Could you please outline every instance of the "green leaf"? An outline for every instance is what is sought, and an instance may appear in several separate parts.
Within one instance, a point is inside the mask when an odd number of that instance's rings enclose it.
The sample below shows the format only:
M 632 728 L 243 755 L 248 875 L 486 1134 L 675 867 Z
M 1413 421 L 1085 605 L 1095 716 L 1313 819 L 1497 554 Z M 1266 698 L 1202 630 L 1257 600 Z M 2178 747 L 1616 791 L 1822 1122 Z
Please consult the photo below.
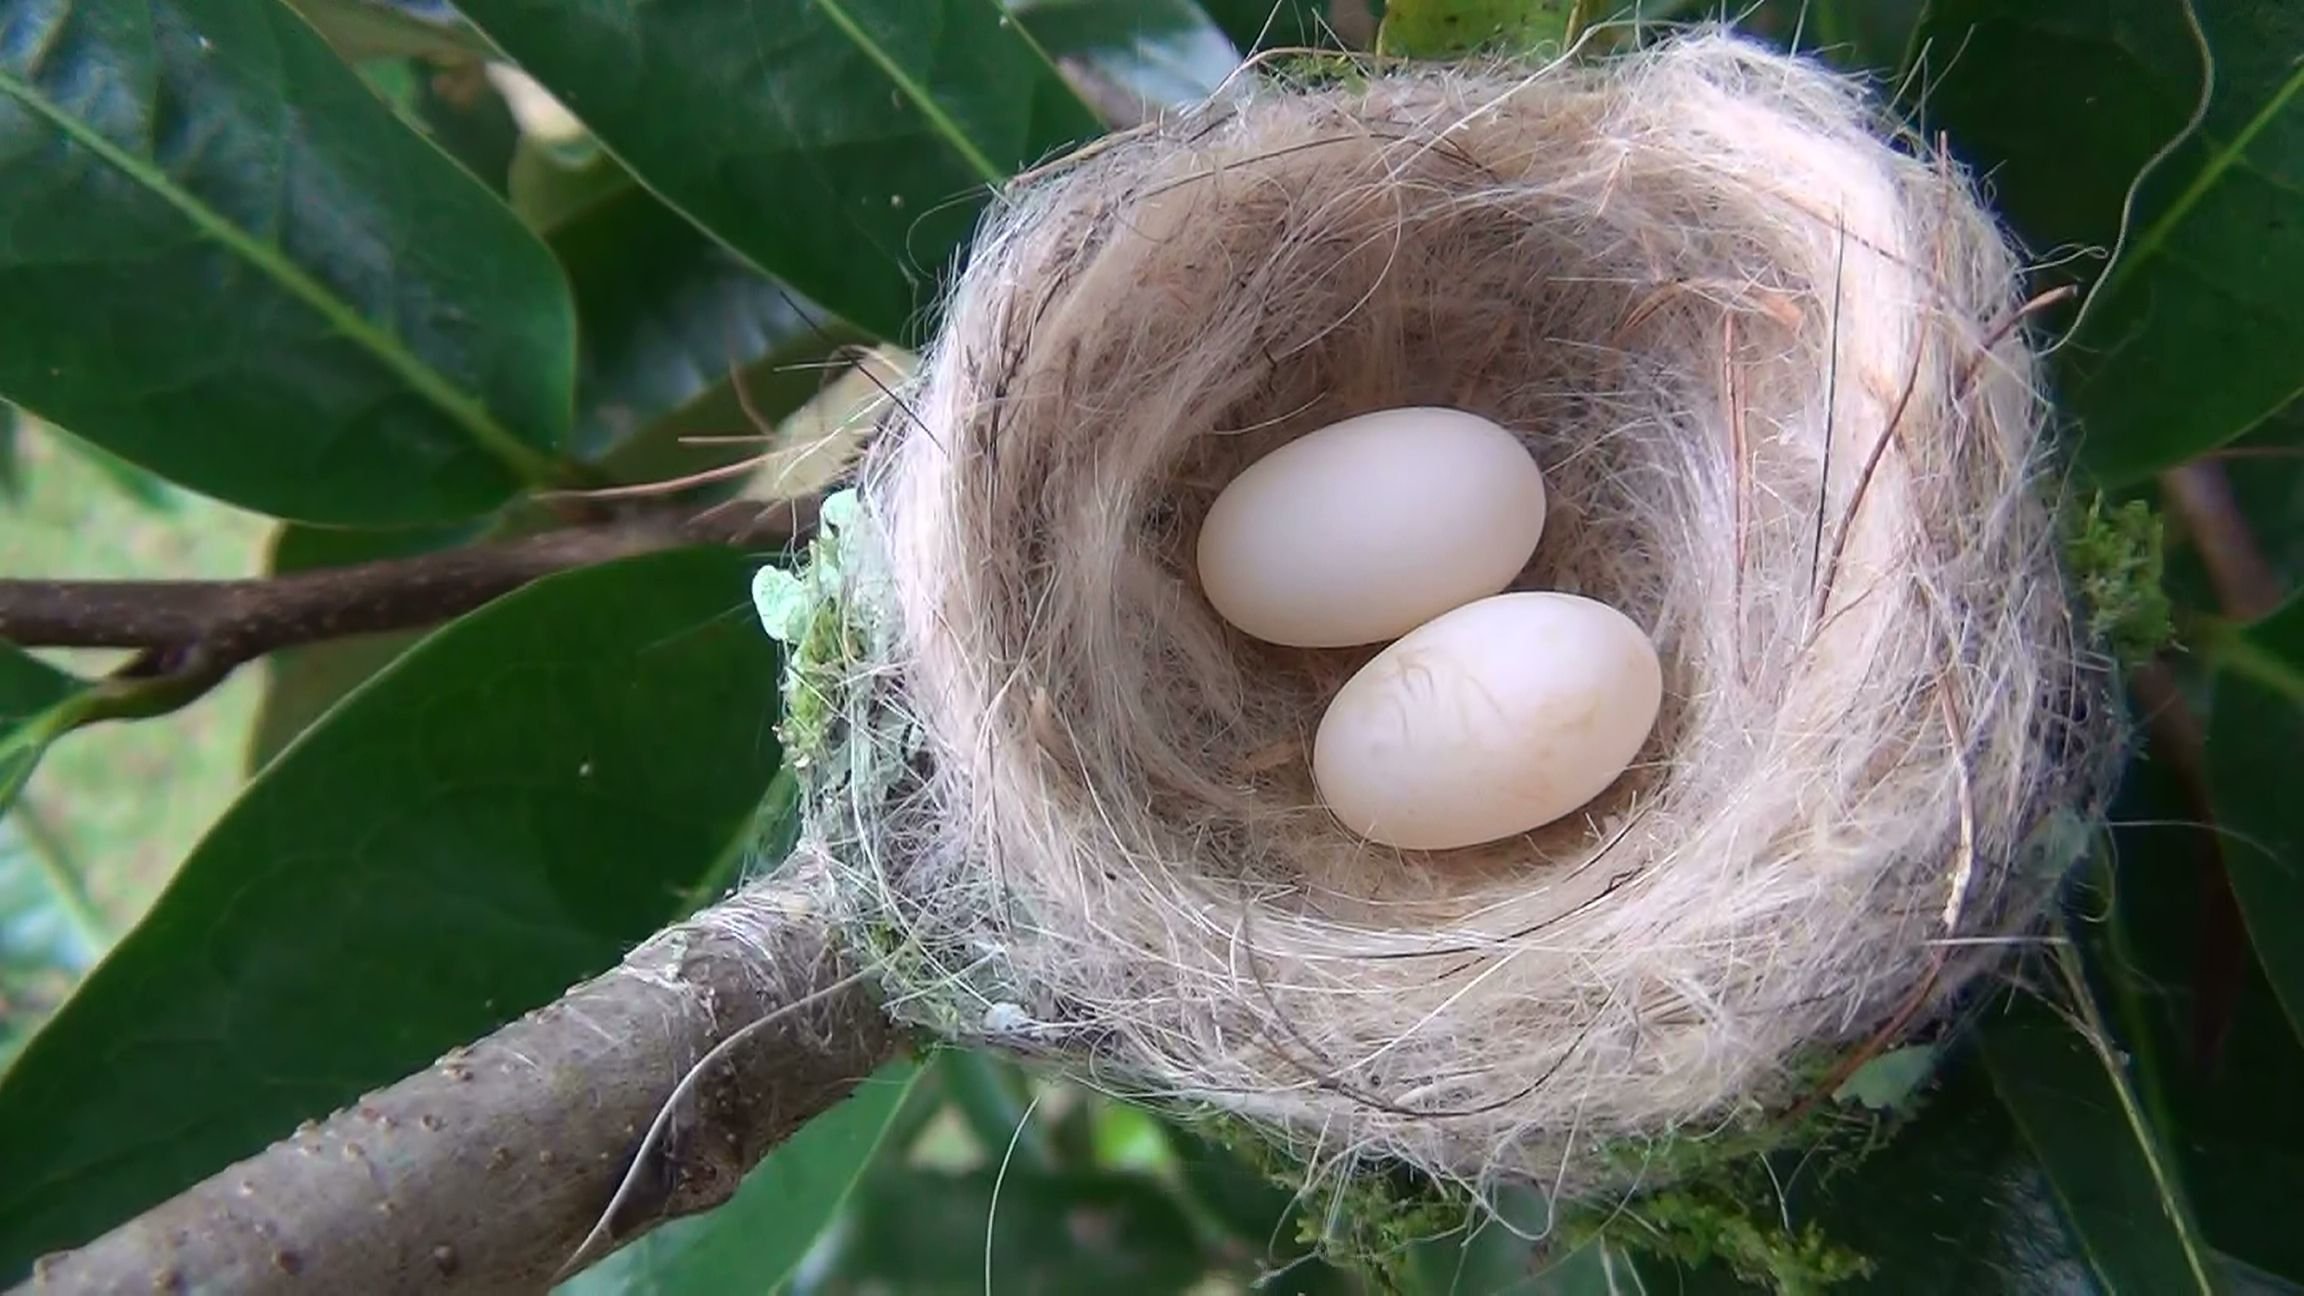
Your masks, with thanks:
M 1871 1059 L 1853 1073 L 1833 1094 L 1835 1101 L 1858 1104 L 1879 1111 L 1894 1111 L 1905 1107 L 1924 1083 L 1933 1075 L 1939 1050 L 1935 1045 L 1911 1045 L 1890 1050 Z
M 448 5 L 422 0 L 285 0 L 348 61 L 419 56 L 468 61 L 488 54 L 486 43 Z
M 2244 630 L 2229 634 L 2216 646 L 2220 669 L 2207 742 L 2209 782 L 2218 822 L 2232 834 L 2224 860 L 2258 957 L 2291 1021 L 2304 1036 L 2304 871 L 2304 799 L 2297 796 L 2295 762 L 2304 749 L 2304 596 Z
M 13 805 L 48 745 L 79 722 L 92 691 L 88 683 L 50 666 L 13 645 L 0 640 L 0 816 Z
M 1926 0 L 1759 0 L 1738 10 L 1733 20 L 1737 30 L 1845 70 L 1893 80 L 1907 58 L 1915 31 L 1927 6 Z M 1587 11 L 1595 17 L 1640 20 L 1647 23 L 1694 20 L 1704 16 L 1702 0 L 1604 0 Z
M 2118 1070 L 2108 1042 L 2100 1046 L 2042 1002 L 2026 997 L 1989 1022 L 1981 1033 L 1982 1055 L 1994 1088 L 2047 1179 L 2093 1270 L 2109 1292 L 2211 1293 L 2215 1290 L 2194 1223 L 2176 1183 L 2177 1170 L 2158 1133 L 2150 1128 L 2124 1068 Z
M 2081 920 L 2072 924 L 2136 1075 L 2138 1097 L 2176 1156 L 2193 1209 L 2208 1242 L 2221 1253 L 2292 1283 L 2304 1283 L 2304 1233 L 2294 1225 L 2293 1185 L 2304 1181 L 2304 1086 L 2304 1048 L 2249 947 L 2247 927 L 2229 885 L 2226 865 L 2251 847 L 2212 821 L 2199 788 L 2169 759 L 2136 761 L 2110 817 L 2116 829 L 2107 879 L 2073 902 Z M 2233 696 L 2225 691 L 2215 699 L 2218 715 Z
M 310 521 L 379 524 L 450 519 L 492 509 L 525 482 L 548 480 L 569 425 L 573 346 L 569 297 L 545 250 L 486 190 L 403 124 L 290 10 L 266 0 L 23 0 L 0 14 L 0 186 L 10 220 L 0 262 L 0 394 L 170 480 L 250 508 Z
M 1299 1201 L 1297 1193 L 1281 1185 L 1242 1158 L 1184 1124 L 1170 1122 L 1164 1132 L 1175 1159 L 1178 1177 L 1192 1206 L 1209 1217 L 1214 1227 L 1230 1239 L 1224 1249 L 1237 1252 L 1260 1281 L 1256 1290 L 1268 1296 L 1310 1296 L 1361 1290 L 1345 1273 L 1314 1257 L 1304 1236 L 1305 1210 L 1319 1208 L 1319 1197 Z
M 2219 1253 L 2215 1256 L 2226 1290 L 2238 1296 L 2299 1296 L 2304 1293 L 2304 1285 L 2268 1273 L 2233 1257 Z
M 628 185 L 569 219 L 550 238 L 573 284 L 583 331 L 576 451 L 618 481 L 650 481 L 679 477 L 759 454 L 759 444 L 694 445 L 681 440 L 688 435 L 746 436 L 772 431 L 752 425 L 730 382 L 742 381 L 746 400 L 763 420 L 779 419 L 815 395 L 825 382 L 824 362 L 841 348 L 861 342 L 863 335 L 816 310 L 718 244 L 644 189 Z
M 1334 33 L 1327 18 L 1325 0 L 1199 0 L 1200 6 L 1240 50 L 1335 46 Z
M 758 266 L 857 326 L 888 339 L 911 335 L 993 188 L 1016 170 L 1097 133 L 1097 124 L 1039 51 L 991 0 L 662 0 L 637 8 L 626 0 L 468 0 L 463 11 L 582 120 L 637 177 Z
M 1106 1293 L 1151 1296 L 1186 1291 L 1208 1268 L 1186 1216 L 1157 1180 L 1138 1175 L 1088 1171 L 1038 1175 L 1011 1164 L 1004 1176 L 995 1164 L 962 1173 L 905 1169 L 873 1175 L 865 1184 L 835 1272 L 851 1284 L 919 1296 L 1048 1293 Z
M 351 696 L 261 773 L 194 851 L 155 904 L 0 1082 L 0 1278 L 20 1273 L 37 1253 L 79 1242 L 317 1116 L 542 1003 L 604 967 L 690 902 L 690 888 L 752 842 L 756 810 L 780 763 L 774 732 L 778 658 L 744 607 L 750 561 L 727 551 L 682 550 L 583 569 L 540 581 L 443 628 Z
M 2304 1235 L 2295 1227 L 2294 1185 L 2304 1182 L 2304 1107 L 2294 1100 L 2304 1089 L 2304 1048 L 2290 1030 L 2278 1003 L 2244 949 L 2235 949 L 2240 979 L 2226 1006 L 2212 984 L 2165 990 L 2155 1006 L 2164 1013 L 2157 1043 L 2169 1059 L 2166 1108 L 2189 1196 L 2207 1239 L 2217 1248 L 2292 1284 L 2304 1285 Z M 2163 985 L 2177 987 L 2217 961 L 2213 956 L 2169 969 L 2179 978 Z M 2198 889 L 2193 877 L 2172 878 L 2184 892 Z
M 1024 1168 L 1044 1171 L 1053 1167 L 1054 1159 L 1045 1127 L 1032 1119 L 1032 1108 L 1026 1097 L 1029 1080 L 1018 1065 L 993 1052 L 951 1047 L 939 1053 L 936 1063 L 945 1089 L 980 1150 L 994 1163 L 1005 1157 Z
M 141 508 L 160 513 L 173 512 L 178 501 L 177 493 L 164 481 L 150 472 L 108 451 L 101 446 L 72 435 L 60 429 L 51 429 L 53 444 L 88 463 L 123 497 Z
M 75 867 L 51 832 L 22 806 L 13 816 L 0 820 L 0 1071 L 4 1069 L 31 1032 L 53 1012 L 108 940 L 103 922 L 88 900 Z
M 1771 1158 L 1768 1169 L 1749 1177 L 1757 1192 L 1732 1207 L 1778 1238 L 1785 1226 L 1869 1261 L 1870 1273 L 1831 1288 L 1832 1292 L 1982 1296 L 2094 1291 L 2091 1271 L 2061 1212 L 2051 1186 L 1994 1094 L 1984 1067 L 1972 1057 L 1962 1057 L 1910 1122 L 1854 1167 L 1829 1173 L 1819 1160 L 1792 1154 Z M 1718 1262 L 1673 1272 L 1672 1261 L 1640 1254 L 1647 1290 L 1714 1293 L 1761 1291 L 1738 1281 Z M 1635 1198 L 1606 1222 L 1603 1237 L 1642 1254 L 1654 1250 L 1651 1231 L 1663 1217 L 1659 1202 Z
M 2023 1294 L 2092 1289 L 2087 1260 L 2045 1174 L 1996 1096 L 1981 1058 L 1965 1057 L 1911 1123 L 1896 1131 L 1891 1142 L 1842 1176 L 1801 1175 L 1791 1166 L 1789 1215 L 1796 1225 L 1812 1223 L 1831 1240 L 1866 1257 L 1874 1267 L 1867 1278 L 1849 1285 L 1849 1291 Z
M 581 147 L 546 142 L 535 136 L 522 135 L 509 159 L 507 196 L 515 211 L 531 228 L 548 236 L 591 207 L 629 193 L 637 186 L 629 172 L 613 157 L 598 148 L 588 137 L 580 137 Z M 580 307 L 580 342 L 583 335 Z
M 1929 128 L 1947 127 L 1965 160 L 1990 172 L 1997 201 L 2036 250 L 2116 243 L 2131 182 L 2143 171 L 2118 261 L 2098 281 L 2073 340 L 2058 354 L 2067 404 L 2083 423 L 2083 459 L 2107 483 L 2131 482 L 2241 436 L 2304 392 L 2304 61 L 2304 7 L 2275 0 L 1939 0 L 1922 28 L 1935 74 L 1926 80 Z M 2197 17 L 2213 67 L 2213 91 L 2197 130 L 2184 134 L 2201 95 L 2206 65 L 2188 17 Z
M 798 1268 L 843 1209 L 865 1173 L 891 1150 L 889 1135 L 918 1088 L 924 1068 L 903 1062 L 891 1064 L 863 1082 L 851 1097 L 808 1123 L 752 1170 L 730 1200 L 711 1212 L 663 1226 L 555 1289 L 559 1296 L 717 1296 L 738 1292 L 772 1293 L 786 1290 Z
M 1577 0 L 1388 0 L 1376 44 L 1378 53 L 1415 58 L 1451 59 L 1484 50 L 1525 52 L 1547 44 L 1557 47 L 1564 43 L 1578 7 Z
M 425 630 L 418 629 L 332 639 L 283 649 L 268 656 L 262 664 L 266 685 L 249 736 L 245 766 L 252 773 L 260 769 L 339 700 L 424 638 Z M 411 556 L 474 540 L 479 527 L 468 523 L 390 530 L 324 529 L 289 522 L 274 530 L 264 571 L 277 574 Z
M 1162 107 L 1189 104 L 1205 98 L 1228 78 L 1242 61 L 1238 48 L 1193 0 L 1008 0 L 1008 7 L 1036 43 L 1052 57 L 1077 61 L 1090 75 L 1133 100 L 1133 117 L 1141 118 Z
M 11 405 L 0 401 L 0 500 L 13 504 L 21 501 L 23 489 L 22 445 L 20 435 L 22 415 Z
M 1530 1238 L 1543 1236 L 1552 1228 L 1552 1212 L 1542 1193 L 1531 1187 L 1520 1185 L 1499 1190 L 1493 1202 L 1493 1215 L 1482 1212 L 1470 1220 L 1463 1231 L 1415 1245 L 1410 1268 L 1412 1296 L 1490 1296 L 1494 1293 L 1528 1293 L 1540 1263 Z

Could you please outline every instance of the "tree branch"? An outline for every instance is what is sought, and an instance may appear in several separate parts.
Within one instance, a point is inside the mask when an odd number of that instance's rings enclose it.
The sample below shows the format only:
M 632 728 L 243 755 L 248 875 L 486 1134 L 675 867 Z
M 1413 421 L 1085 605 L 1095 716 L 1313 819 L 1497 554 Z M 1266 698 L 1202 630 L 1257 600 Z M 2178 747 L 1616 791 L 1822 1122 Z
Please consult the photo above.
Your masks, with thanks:
M 619 1247 L 664 1221 L 723 1203 L 759 1158 L 894 1054 L 898 1039 L 869 993 L 851 977 L 828 928 L 829 880 L 820 867 L 796 858 L 782 874 L 650 939 L 614 970 L 477 1043 L 226 1170 L 77 1250 L 42 1258 L 19 1293 L 222 1292 L 244 1293 L 495 1293 L 545 1290 L 607 1210 L 651 1125 L 686 1073 L 717 1046 L 730 1046 L 699 1075 L 604 1232 Z
M 417 556 L 254 579 L 205 581 L 76 581 L 0 580 L 0 637 L 26 647 L 99 647 L 206 651 L 213 659 L 240 662 L 291 645 L 366 633 L 417 627 L 447 620 L 548 574 L 690 542 L 750 546 L 787 544 L 813 511 L 787 502 L 745 517 L 723 508 L 687 519 L 647 515 Z
M 814 527 L 815 500 L 795 500 L 763 505 L 720 506 L 691 517 L 643 514 L 516 539 L 408 557 L 252 579 L 205 581 L 57 581 L 0 579 L 0 639 L 27 647 L 134 648 L 144 651 L 109 682 L 113 696 L 93 719 L 143 716 L 178 708 L 204 693 L 242 664 L 282 648 L 361 634 L 422 627 L 452 619 L 546 575 L 688 543 L 781 549 Z

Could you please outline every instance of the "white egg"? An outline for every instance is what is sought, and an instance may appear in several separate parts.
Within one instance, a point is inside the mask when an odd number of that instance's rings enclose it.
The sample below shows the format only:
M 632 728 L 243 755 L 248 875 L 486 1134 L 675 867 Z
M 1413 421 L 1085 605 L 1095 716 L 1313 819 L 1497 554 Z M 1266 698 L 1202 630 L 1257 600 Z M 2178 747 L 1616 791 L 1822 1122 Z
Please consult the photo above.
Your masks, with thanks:
M 1313 770 L 1323 800 L 1342 825 L 1377 842 L 1406 849 L 1444 849 L 1473 845 L 1528 831 L 1568 814 L 1606 789 L 1632 762 L 1654 725 L 1663 695 L 1659 660 L 1647 634 L 1615 608 L 1574 595 L 1527 591 L 1485 598 L 1446 613 L 1386 648 L 1345 683 L 1324 714 L 1314 743 Z
M 1535 550 L 1546 515 L 1542 471 L 1514 435 L 1491 421 L 1454 409 L 1415 406 L 1361 415 L 1308 433 L 1249 465 L 1217 496 L 1199 532 L 1198 565 L 1204 591 L 1219 615 L 1250 635 L 1273 643 L 1306 647 L 1339 647 L 1378 642 L 1403 634 L 1434 616 L 1508 586 Z

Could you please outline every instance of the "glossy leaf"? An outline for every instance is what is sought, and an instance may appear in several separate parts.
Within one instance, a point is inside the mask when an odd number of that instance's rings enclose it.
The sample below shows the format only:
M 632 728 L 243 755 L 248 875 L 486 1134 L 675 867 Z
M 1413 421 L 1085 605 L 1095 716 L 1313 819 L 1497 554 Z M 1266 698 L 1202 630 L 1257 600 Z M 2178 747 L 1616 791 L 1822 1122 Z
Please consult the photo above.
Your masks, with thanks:
M 247 507 L 306 520 L 357 523 L 411 522 L 469 515 L 496 506 L 525 481 L 547 479 L 568 426 L 572 343 L 568 296 L 544 249 L 478 184 L 405 126 L 289 9 L 263 0 L 27 0 L 0 11 L 0 201 L 9 219 L 0 266 L 0 393 L 33 412 L 180 483 Z
M 2073 924 L 2099 995 L 2117 1026 L 2122 1053 L 2132 1061 L 2140 1100 L 2176 1156 L 2191 1204 L 2208 1244 L 2235 1263 L 2304 1283 L 2304 1236 L 2283 1204 L 2304 1176 L 2304 1107 L 2293 1100 L 2304 1088 L 2304 1044 L 2290 1027 L 2248 944 L 2245 924 L 2227 882 L 2225 860 L 2246 847 L 2213 824 L 2199 789 L 2167 760 L 2133 762 L 2110 818 L 2117 826 L 2106 872 L 2072 902 L 2088 921 Z
M 91 693 L 89 684 L 53 667 L 9 643 L 0 640 L 0 816 L 16 801 L 47 746 L 79 722 Z
M 1209 95 L 1230 76 L 1242 60 L 1238 48 L 1193 0 L 1009 0 L 1009 8 L 1037 44 L 1054 58 L 1075 61 L 1093 77 L 1133 100 L 1133 117 L 1141 118 L 1160 108 L 1193 103 Z
M 179 498 L 178 493 L 166 482 L 154 474 L 92 443 L 58 429 L 51 429 L 50 441 L 61 451 L 79 458 L 91 466 L 124 498 L 144 509 L 161 513 L 173 512 Z
M 847 1204 L 861 1177 L 893 1149 L 889 1136 L 920 1086 L 923 1069 L 912 1062 L 890 1064 L 863 1082 L 851 1098 L 814 1119 L 754 1168 L 728 1202 L 707 1214 L 664 1225 L 556 1289 L 560 1296 L 717 1296 L 739 1292 L 775 1293 L 787 1289 L 796 1271 Z
M 443 628 L 345 701 L 262 772 L 193 852 L 142 923 L 118 945 L 0 1083 L 0 1275 L 17 1275 L 39 1252 L 79 1242 L 314 1117 L 553 997 L 603 967 L 688 904 L 690 888 L 751 841 L 757 807 L 776 770 L 776 656 L 743 607 L 750 562 L 729 552 L 687 550 L 641 557 L 548 578 Z
M 1863 1255 L 1874 1268 L 1848 1290 L 1887 1293 L 1998 1293 L 2083 1292 L 2091 1289 L 2090 1272 L 2051 1187 L 1995 1096 L 1983 1067 L 1970 1057 L 1927 1100 L 1915 1121 L 1845 1177 L 1791 1179 L 1795 1223 L 1813 1220 L 1825 1235 Z
M 591 208 L 625 195 L 638 185 L 627 169 L 584 136 L 575 143 L 548 143 L 535 136 L 522 135 L 508 160 L 507 197 L 516 212 L 532 228 L 548 236 Z
M 1944 0 L 1932 7 L 1921 36 L 1934 51 L 1924 83 L 1929 128 L 1946 127 L 1966 160 L 1991 172 L 1996 199 L 2035 249 L 2115 245 L 2130 183 L 2186 126 L 2203 91 L 2207 65 L 2187 16 L 2199 21 L 2213 67 L 2213 91 L 2198 129 L 2173 148 L 2138 188 L 2119 260 L 2101 275 L 2074 339 L 2060 354 L 2065 398 L 2084 426 L 2083 457 L 2107 482 L 2128 482 L 2241 436 L 2304 392 L 2304 62 L 2304 10 L 2286 0 L 2166 3 L 2158 0 Z
M 2304 1296 L 2304 1286 L 2251 1266 L 2233 1257 L 2217 1254 L 2215 1258 L 2226 1290 L 2237 1296 Z
M 432 0 L 285 0 L 348 61 L 415 56 L 472 59 L 488 53 L 485 43 L 458 16 L 452 6 Z
M 1818 1163 L 1793 1154 L 1773 1159 L 1756 1197 L 1742 1204 L 1759 1221 L 1782 1221 L 1869 1261 L 1869 1273 L 1831 1288 L 1834 1293 L 1880 1293 L 1884 1296 L 2024 1296 L 2095 1291 L 2092 1273 L 2069 1228 L 2051 1186 L 1994 1094 L 1982 1064 L 1963 1057 L 1910 1123 L 1853 1168 L 1826 1175 Z M 1766 1291 L 1737 1280 L 1721 1262 L 1683 1270 L 1650 1254 L 1638 1255 L 1647 1291 L 1676 1291 L 1695 1296 Z M 1624 1248 L 1647 1252 L 1645 1208 L 1634 1200 L 1603 1234 Z
M 2304 1036 L 2304 799 L 2296 794 L 2296 760 L 2304 750 L 2304 598 L 2298 598 L 2260 622 L 2228 637 L 2218 655 L 2222 663 L 2207 746 L 2210 784 L 2219 823 L 2233 835 L 2223 859 L 2258 956 L 2291 1021 Z
M 2204 1249 L 2177 1184 L 2178 1169 L 2158 1133 L 2150 1128 L 2129 1077 L 2106 1045 L 2102 1051 L 2081 1033 L 2085 1025 L 2067 1021 L 2039 1000 L 2024 998 L 1997 1015 L 1981 1032 L 1982 1055 L 1993 1085 L 2023 1141 L 2041 1167 L 2093 1270 L 2108 1291 L 2213 1292 Z
M 859 327 L 889 339 L 911 335 L 993 188 L 1015 171 L 1099 131 L 1091 115 L 994 0 L 663 0 L 637 8 L 624 0 L 469 0 L 463 7 L 479 26 L 576 114 L 643 182 L 765 271 Z
M 808 400 L 827 380 L 822 366 L 836 350 L 863 340 L 861 334 L 811 306 L 728 251 L 643 189 L 628 185 L 572 217 L 552 234 L 551 244 L 574 284 L 583 334 L 577 450 L 623 482 L 679 477 L 759 452 L 758 445 L 683 445 L 682 435 L 745 436 L 773 430 L 753 426 L 729 383 L 743 381 L 746 399 L 763 420 L 779 419 Z

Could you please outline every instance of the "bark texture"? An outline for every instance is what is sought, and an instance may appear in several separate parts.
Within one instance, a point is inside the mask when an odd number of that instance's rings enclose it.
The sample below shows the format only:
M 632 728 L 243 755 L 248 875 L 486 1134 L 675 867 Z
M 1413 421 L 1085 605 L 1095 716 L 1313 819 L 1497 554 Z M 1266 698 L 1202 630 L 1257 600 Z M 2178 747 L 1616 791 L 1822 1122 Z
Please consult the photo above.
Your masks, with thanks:
M 774 1017 L 713 1060 L 683 1098 L 587 1261 L 667 1220 L 722 1203 L 766 1151 L 841 1098 L 896 1050 L 897 1038 L 866 987 L 851 980 L 825 923 L 827 879 L 797 858 L 786 872 L 650 939 L 614 970 L 484 1039 L 229 1168 L 80 1249 L 42 1258 L 19 1293 L 499 1293 L 544 1291 L 601 1221 L 657 1114 L 695 1063 L 741 1030 Z

